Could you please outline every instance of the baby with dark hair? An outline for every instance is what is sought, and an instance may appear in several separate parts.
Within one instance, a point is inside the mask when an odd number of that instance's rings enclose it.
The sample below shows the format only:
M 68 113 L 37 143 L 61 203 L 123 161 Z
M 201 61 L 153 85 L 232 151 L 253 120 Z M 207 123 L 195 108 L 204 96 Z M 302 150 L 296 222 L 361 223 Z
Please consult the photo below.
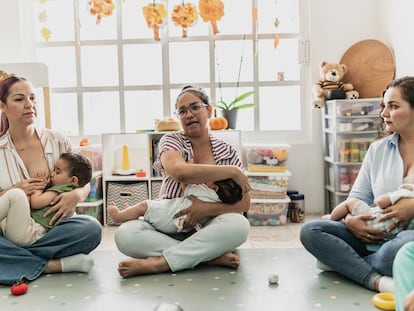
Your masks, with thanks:
M 220 202 L 228 204 L 232 204 L 242 199 L 242 190 L 240 186 L 231 179 L 227 179 L 204 184 L 190 184 L 186 186 L 182 197 L 170 199 L 146 200 L 140 202 L 132 206 L 125 205 L 123 210 L 119 210 L 113 201 L 108 207 L 107 210 L 112 219 L 116 223 L 121 223 L 142 217 L 159 231 L 166 233 L 188 232 L 194 229 L 192 228 L 183 228 L 183 222 L 185 217 L 181 217 L 175 218 L 175 215 L 180 211 L 191 206 L 192 201 L 186 197 L 192 195 L 205 202 Z M 205 219 L 194 227 L 195 230 L 199 230 L 209 219 Z
M 80 154 L 72 153 L 62 153 L 56 162 L 54 170 L 50 175 L 50 179 L 47 187 L 43 190 L 36 190 L 33 194 L 28 197 L 22 189 L 14 188 L 6 191 L 0 198 L 0 221 L 4 236 L 15 244 L 23 247 L 31 245 L 43 236 L 51 228 L 55 225 L 50 223 L 54 213 L 46 217 L 43 215 L 52 207 L 49 203 L 61 193 L 67 192 L 79 187 L 82 187 L 89 183 L 92 175 L 92 167 L 89 159 Z M 49 176 L 49 172 L 44 172 L 43 176 L 47 182 Z

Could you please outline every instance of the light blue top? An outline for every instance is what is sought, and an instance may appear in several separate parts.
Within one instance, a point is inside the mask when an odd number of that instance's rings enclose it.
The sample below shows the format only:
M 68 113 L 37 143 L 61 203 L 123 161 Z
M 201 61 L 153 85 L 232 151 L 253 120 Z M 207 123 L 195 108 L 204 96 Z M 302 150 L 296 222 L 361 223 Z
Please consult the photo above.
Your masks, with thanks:
M 369 205 L 372 205 L 380 195 L 397 190 L 403 182 L 403 171 L 403 161 L 400 154 L 398 146 L 399 136 L 398 134 L 393 134 L 372 143 L 369 148 L 364 159 L 357 177 L 349 195 L 349 198 L 357 198 L 362 200 Z

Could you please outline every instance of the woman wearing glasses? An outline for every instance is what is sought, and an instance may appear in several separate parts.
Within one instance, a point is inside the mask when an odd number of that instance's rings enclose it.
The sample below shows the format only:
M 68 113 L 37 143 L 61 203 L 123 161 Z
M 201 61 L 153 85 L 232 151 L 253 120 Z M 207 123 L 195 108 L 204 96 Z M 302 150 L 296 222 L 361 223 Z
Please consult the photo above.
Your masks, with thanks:
M 143 274 L 159 273 L 169 271 L 173 272 L 193 268 L 201 263 L 237 268 L 240 264 L 239 257 L 232 251 L 246 241 L 250 226 L 248 221 L 243 215 L 249 208 L 250 202 L 248 178 L 243 171 L 242 162 L 234 147 L 211 135 L 208 127 L 209 119 L 212 115 L 212 107 L 204 90 L 194 84 L 183 87 L 177 98 L 176 105 L 176 114 L 180 120 L 183 131 L 173 132 L 163 136 L 159 144 L 159 160 L 154 164 L 154 168 L 162 172 L 163 180 L 160 193 L 162 198 L 175 198 L 181 196 L 184 184 L 197 184 L 232 178 L 243 190 L 243 199 L 235 204 L 213 203 L 202 202 L 191 195 L 192 205 L 176 214 L 177 218 L 185 215 L 184 228 L 192 228 L 204 218 L 212 219 L 198 231 L 168 235 L 160 232 L 144 220 L 132 220 L 121 225 L 117 230 L 115 236 L 115 241 L 119 250 L 126 255 L 133 258 L 122 261 L 119 265 L 118 270 L 121 276 L 126 277 Z

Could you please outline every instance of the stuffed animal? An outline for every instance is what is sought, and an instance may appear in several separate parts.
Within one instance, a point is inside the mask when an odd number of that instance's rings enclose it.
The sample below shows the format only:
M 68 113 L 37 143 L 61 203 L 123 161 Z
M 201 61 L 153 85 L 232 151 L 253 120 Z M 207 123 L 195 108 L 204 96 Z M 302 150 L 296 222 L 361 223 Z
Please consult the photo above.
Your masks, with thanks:
M 346 83 L 342 81 L 344 76 L 347 71 L 347 66 L 344 64 L 334 63 L 330 63 L 324 60 L 320 65 L 320 75 L 321 79 L 316 82 L 313 86 L 312 90 L 313 96 L 313 108 L 319 108 L 323 107 L 330 91 L 342 90 L 345 95 L 345 99 L 356 99 L 359 97 L 359 93 L 356 91 L 351 83 Z

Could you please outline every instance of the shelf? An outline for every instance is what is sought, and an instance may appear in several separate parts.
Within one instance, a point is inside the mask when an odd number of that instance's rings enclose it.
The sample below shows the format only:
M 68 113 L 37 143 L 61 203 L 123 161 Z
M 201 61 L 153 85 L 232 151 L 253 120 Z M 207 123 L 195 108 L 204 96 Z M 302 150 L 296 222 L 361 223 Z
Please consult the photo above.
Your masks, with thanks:
M 361 165 L 369 146 L 376 138 L 378 133 L 377 128 L 381 121 L 379 115 L 381 108 L 381 98 L 368 98 L 370 99 L 340 100 L 332 100 L 326 101 L 322 120 L 323 124 L 322 128 L 324 156 L 325 194 L 325 211 L 329 213 L 334 207 L 346 199 L 359 171 Z
M 333 157 L 325 157 L 324 160 L 329 163 L 336 165 L 345 166 L 349 166 L 360 165 L 363 163 L 361 162 L 343 162 L 335 161 L 331 158 Z
M 78 207 L 93 207 L 98 206 L 103 204 L 103 199 L 98 200 L 93 202 L 82 202 L 77 204 Z
M 130 205 L 136 204 L 139 201 L 157 198 L 161 187 L 162 179 L 153 169 L 153 164 L 157 158 L 158 144 L 162 136 L 169 132 L 141 132 L 139 133 L 105 133 L 101 135 L 102 143 L 102 174 L 103 196 L 103 219 L 105 225 L 113 225 L 112 221 L 106 212 L 106 203 L 111 196 L 118 206 L 122 206 L 126 203 Z M 240 131 L 233 130 L 231 131 L 213 131 L 213 135 L 222 139 L 235 147 L 241 155 L 241 135 Z M 128 175 L 118 175 L 114 174 L 122 165 L 124 145 L 127 147 L 129 157 L 130 167 L 146 172 L 146 177 L 138 177 L 134 174 Z

